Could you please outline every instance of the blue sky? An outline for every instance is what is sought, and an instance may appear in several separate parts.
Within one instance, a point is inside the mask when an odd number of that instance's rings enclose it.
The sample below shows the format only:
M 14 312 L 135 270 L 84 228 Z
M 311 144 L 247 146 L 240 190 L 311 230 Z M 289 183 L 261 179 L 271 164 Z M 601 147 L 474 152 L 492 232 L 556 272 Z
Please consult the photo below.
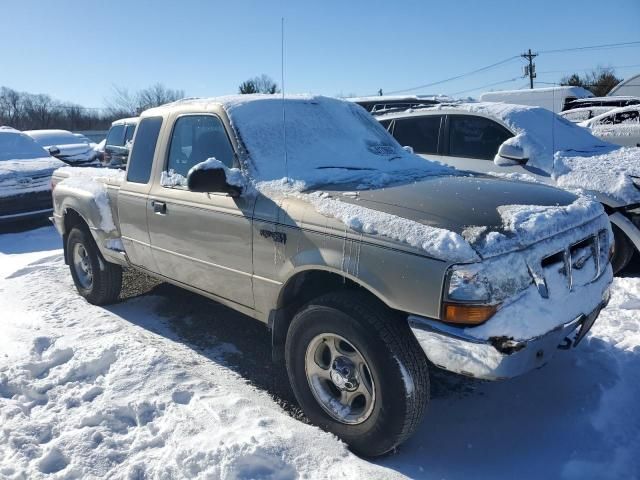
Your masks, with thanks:
M 280 82 L 280 18 L 285 16 L 286 42 L 286 92 L 309 92 L 329 95 L 372 94 L 380 88 L 387 92 L 433 82 L 497 62 L 531 48 L 535 51 L 640 40 L 640 0 L 622 0 L 610 3 L 599 1 L 422 1 L 243 1 L 167 0 L 145 1 L 18 0 L 2 2 L 2 53 L 0 57 L 0 85 L 35 93 L 48 93 L 56 98 L 101 108 L 116 84 L 134 90 L 160 82 L 171 88 L 182 88 L 190 96 L 216 95 L 236 92 L 240 81 L 264 72 Z M 632 66 L 616 70 L 621 77 L 640 72 L 640 45 L 636 47 L 540 55 L 536 60 L 540 82 L 557 82 L 563 74 L 598 66 Z M 457 93 L 520 76 L 523 60 L 517 59 L 485 72 L 415 93 Z M 492 88 L 521 88 L 527 82 L 520 78 Z M 471 96 L 483 92 L 483 88 L 464 93 Z

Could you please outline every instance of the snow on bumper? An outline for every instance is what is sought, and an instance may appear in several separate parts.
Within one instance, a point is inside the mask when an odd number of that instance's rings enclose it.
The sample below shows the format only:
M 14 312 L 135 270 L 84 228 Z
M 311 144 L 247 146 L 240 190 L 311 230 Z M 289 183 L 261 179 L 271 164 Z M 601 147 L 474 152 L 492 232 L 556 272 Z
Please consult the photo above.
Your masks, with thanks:
M 468 376 L 490 380 L 497 380 L 515 377 L 542 366 L 550 360 L 557 349 L 567 349 L 577 345 L 592 326 L 601 310 L 609 301 L 609 286 L 612 280 L 611 268 L 607 267 L 606 272 L 596 281 L 584 286 L 575 288 L 567 295 L 535 300 L 545 306 L 537 310 L 542 314 L 554 315 L 560 323 L 545 333 L 524 339 L 496 335 L 489 337 L 484 336 L 477 327 L 472 328 L 449 325 L 439 321 L 415 316 L 408 316 L 409 326 L 430 361 L 440 368 Z M 500 310 L 500 318 L 488 320 L 485 326 L 495 321 L 500 322 L 505 318 L 510 318 L 512 322 L 522 322 L 522 310 L 531 308 L 533 295 L 537 295 L 536 288 L 532 287 L 516 300 Z M 573 314 L 565 307 L 569 304 L 574 304 L 577 299 L 581 300 L 581 313 Z

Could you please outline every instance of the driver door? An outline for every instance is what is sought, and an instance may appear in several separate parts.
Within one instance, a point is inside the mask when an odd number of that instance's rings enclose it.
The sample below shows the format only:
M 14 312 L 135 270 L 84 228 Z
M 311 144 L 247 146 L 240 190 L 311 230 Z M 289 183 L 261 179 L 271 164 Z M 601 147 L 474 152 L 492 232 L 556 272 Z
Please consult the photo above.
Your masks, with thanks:
M 213 156 L 229 167 L 236 166 L 233 148 L 222 122 L 218 116 L 204 113 L 182 115 L 175 118 L 161 180 L 157 178 L 150 193 L 147 207 L 150 240 L 154 258 L 162 275 L 203 291 L 250 308 L 254 306 L 252 284 L 252 215 L 255 199 L 243 196 L 235 198 L 223 193 L 190 192 L 185 185 L 189 168 Z

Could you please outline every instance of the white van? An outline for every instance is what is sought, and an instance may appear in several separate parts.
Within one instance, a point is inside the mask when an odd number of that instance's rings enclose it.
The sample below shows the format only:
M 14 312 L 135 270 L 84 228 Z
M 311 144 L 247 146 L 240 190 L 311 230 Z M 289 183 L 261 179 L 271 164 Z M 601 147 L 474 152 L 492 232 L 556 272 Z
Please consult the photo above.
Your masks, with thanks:
M 581 98 L 594 97 L 591 92 L 581 87 L 565 86 L 540 88 L 517 90 L 496 91 L 483 93 L 480 97 L 480 101 L 485 102 L 500 102 L 514 104 L 543 107 L 556 113 L 563 111 L 565 103 Z

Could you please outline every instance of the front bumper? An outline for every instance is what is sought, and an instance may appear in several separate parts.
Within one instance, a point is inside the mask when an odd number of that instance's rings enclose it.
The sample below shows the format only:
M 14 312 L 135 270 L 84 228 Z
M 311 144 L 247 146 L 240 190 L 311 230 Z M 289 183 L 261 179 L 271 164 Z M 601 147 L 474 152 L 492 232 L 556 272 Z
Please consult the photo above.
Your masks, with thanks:
M 410 328 L 430 361 L 437 366 L 452 372 L 480 379 L 497 380 L 515 377 L 542 366 L 550 360 L 557 349 L 568 349 L 576 346 L 591 328 L 601 310 L 608 303 L 609 295 L 608 289 L 601 304 L 590 313 L 581 315 L 566 323 L 562 324 L 542 335 L 526 340 L 515 341 L 502 337 L 493 337 L 487 340 L 480 340 L 465 333 L 465 328 L 453 326 L 437 321 L 415 316 L 408 316 Z

